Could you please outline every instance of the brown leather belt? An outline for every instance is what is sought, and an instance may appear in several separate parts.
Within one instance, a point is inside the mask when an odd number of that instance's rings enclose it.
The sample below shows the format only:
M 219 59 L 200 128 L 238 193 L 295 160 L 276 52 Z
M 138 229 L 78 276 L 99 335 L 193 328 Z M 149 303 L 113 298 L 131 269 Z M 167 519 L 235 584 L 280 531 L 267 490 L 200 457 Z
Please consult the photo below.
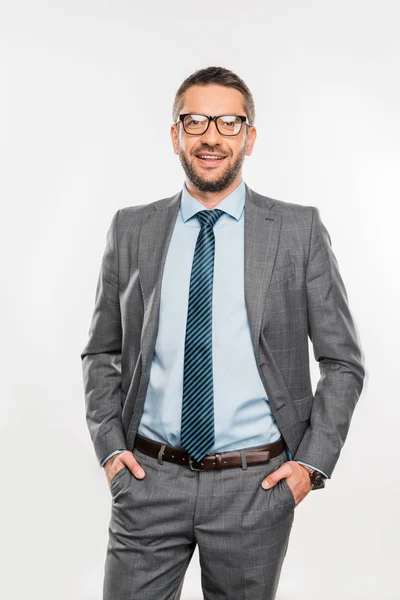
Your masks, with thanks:
M 279 455 L 285 448 L 285 444 L 282 437 L 278 440 L 270 444 L 239 450 L 222 452 L 213 454 L 208 454 L 199 462 L 195 461 L 185 450 L 172 447 L 146 438 L 137 434 L 134 447 L 144 453 L 155 458 L 159 458 L 161 447 L 164 446 L 164 450 L 160 457 L 164 460 L 182 465 L 191 469 L 200 471 L 227 468 L 242 467 L 242 454 L 245 462 L 249 466 L 267 463 L 273 458 Z

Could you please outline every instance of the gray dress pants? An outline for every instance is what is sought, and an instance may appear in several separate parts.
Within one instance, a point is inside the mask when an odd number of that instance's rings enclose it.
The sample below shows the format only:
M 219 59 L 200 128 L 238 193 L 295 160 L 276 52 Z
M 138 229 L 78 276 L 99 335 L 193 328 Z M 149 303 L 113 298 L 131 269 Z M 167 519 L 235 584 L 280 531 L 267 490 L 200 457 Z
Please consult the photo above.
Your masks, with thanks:
M 110 489 L 112 504 L 104 577 L 103 600 L 180 600 L 185 573 L 197 543 L 201 570 L 201 581 L 204 600 L 274 600 L 294 518 L 295 504 L 293 495 L 285 479 L 266 491 L 261 486 L 261 481 L 289 458 L 285 451 L 265 464 L 246 466 L 242 456 L 242 467 L 205 471 L 193 471 L 184 466 L 149 456 L 135 448 L 133 453 L 146 472 L 145 478 L 141 480 L 135 478 L 127 467 L 122 468 L 113 478 Z

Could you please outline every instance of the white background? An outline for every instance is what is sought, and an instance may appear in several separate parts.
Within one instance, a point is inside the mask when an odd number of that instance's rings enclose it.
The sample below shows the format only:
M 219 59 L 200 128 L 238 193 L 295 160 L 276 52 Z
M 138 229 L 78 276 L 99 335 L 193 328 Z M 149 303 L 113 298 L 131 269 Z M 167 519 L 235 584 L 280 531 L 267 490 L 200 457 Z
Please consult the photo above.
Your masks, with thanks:
M 259 193 L 290 202 L 317 206 L 331 236 L 363 347 L 368 375 L 341 457 L 325 490 L 309 494 L 296 510 L 294 524 L 279 587 L 278 600 L 399 600 L 400 592 L 398 437 L 399 431 L 398 356 L 399 340 L 399 161 L 400 155 L 399 6 L 396 1 L 335 0 L 217 2 L 68 0 L 2 1 L 0 7 L 0 135 L 2 386 L 0 434 L 2 455 L 1 596 L 9 600 L 24 598 L 47 600 L 100 600 L 111 500 L 105 477 L 96 460 L 85 420 L 80 353 L 86 344 L 98 272 L 111 217 L 119 207 L 145 203 L 175 194 L 183 186 L 184 174 L 169 138 L 173 98 L 179 85 L 192 71 L 212 65 L 228 67 L 245 80 L 255 97 L 258 135 L 253 155 L 245 159 L 244 180 Z M 202 599 L 197 550 L 186 575 L 182 600 Z

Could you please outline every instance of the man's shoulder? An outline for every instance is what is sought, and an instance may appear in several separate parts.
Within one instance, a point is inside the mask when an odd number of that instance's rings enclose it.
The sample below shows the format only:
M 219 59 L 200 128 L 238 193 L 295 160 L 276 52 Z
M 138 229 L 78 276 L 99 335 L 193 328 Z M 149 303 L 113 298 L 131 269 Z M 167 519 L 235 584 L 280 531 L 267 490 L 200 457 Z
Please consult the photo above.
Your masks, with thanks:
M 315 207 L 310 205 L 306 205 L 275 199 L 274 201 L 274 205 L 272 209 L 283 214 L 288 215 L 310 215 L 315 209 Z
M 267 210 L 270 214 L 279 214 L 282 218 L 282 226 L 286 229 L 300 226 L 305 227 L 308 229 L 312 224 L 315 214 L 318 210 L 315 206 L 302 204 L 281 200 L 258 193 L 250 189 L 250 197 L 252 202 L 259 208 Z
M 117 211 L 122 218 L 128 218 L 131 216 L 140 216 L 148 213 L 152 213 L 156 210 L 162 210 L 171 207 L 178 198 L 180 191 L 174 195 L 157 200 L 147 203 L 136 205 L 122 207 Z
M 275 212 L 281 213 L 283 215 L 294 216 L 299 215 L 297 216 L 311 215 L 315 209 L 315 207 L 311 205 L 305 205 L 277 199 L 251 190 L 251 197 L 254 203 L 261 208 L 265 208 Z

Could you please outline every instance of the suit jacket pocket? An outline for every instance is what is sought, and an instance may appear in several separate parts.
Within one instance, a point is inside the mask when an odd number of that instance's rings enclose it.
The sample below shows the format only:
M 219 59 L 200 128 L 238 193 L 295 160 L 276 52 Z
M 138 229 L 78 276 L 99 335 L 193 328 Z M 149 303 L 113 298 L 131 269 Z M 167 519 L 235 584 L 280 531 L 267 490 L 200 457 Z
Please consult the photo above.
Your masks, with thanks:
M 294 263 L 288 263 L 279 267 L 275 267 L 270 282 L 269 287 L 277 283 L 281 282 L 294 276 L 295 272 L 295 267 Z

